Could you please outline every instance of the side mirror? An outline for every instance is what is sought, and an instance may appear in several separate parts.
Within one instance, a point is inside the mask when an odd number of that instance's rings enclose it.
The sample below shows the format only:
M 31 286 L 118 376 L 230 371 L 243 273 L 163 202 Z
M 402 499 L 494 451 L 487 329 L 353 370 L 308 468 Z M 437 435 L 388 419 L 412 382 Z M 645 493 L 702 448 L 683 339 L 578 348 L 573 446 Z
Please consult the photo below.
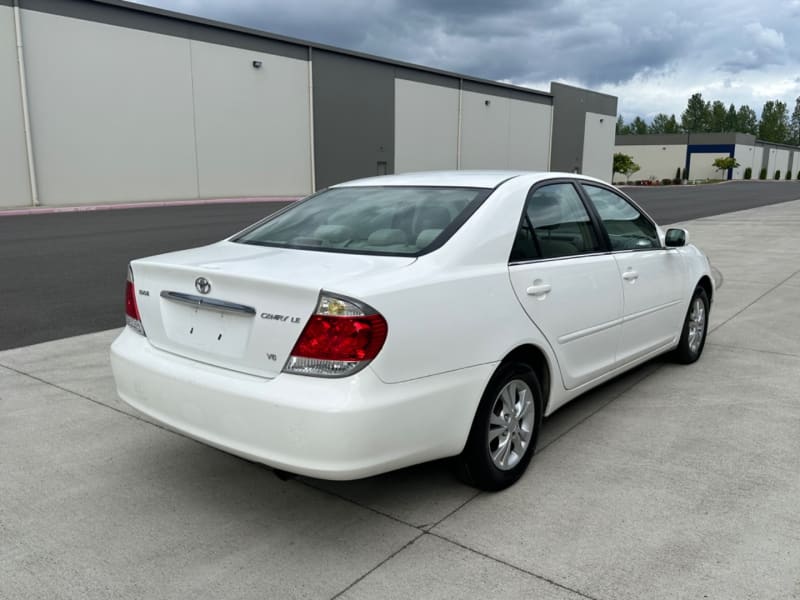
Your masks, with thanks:
M 681 247 L 686 246 L 689 242 L 689 234 L 687 230 L 678 228 L 672 228 L 667 230 L 665 237 L 665 247 Z

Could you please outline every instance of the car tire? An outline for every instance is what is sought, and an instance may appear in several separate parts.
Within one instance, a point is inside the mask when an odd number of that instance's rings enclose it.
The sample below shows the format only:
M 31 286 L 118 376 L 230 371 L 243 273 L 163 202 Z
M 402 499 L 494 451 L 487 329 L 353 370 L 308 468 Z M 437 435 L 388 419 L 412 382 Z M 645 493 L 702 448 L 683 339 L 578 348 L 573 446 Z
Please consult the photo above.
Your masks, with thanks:
M 703 350 L 706 341 L 710 303 L 706 291 L 699 285 L 695 290 L 688 308 L 684 322 L 679 343 L 673 354 L 674 360 L 681 364 L 690 364 L 698 360 Z
M 534 453 L 542 418 L 543 399 L 540 385 L 534 369 L 524 363 L 515 362 L 502 365 L 492 377 L 483 394 L 475 415 L 466 445 L 457 462 L 457 472 L 463 481 L 485 491 L 499 491 L 515 483 L 525 471 Z

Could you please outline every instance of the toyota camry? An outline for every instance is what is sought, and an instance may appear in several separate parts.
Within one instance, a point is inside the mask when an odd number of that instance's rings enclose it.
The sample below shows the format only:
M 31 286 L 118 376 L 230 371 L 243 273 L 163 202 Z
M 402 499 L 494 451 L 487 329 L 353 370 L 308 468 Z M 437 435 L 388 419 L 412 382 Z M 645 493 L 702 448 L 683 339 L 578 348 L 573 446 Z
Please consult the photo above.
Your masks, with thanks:
M 497 490 L 513 484 L 532 459 L 542 418 L 591 388 L 657 355 L 668 353 L 679 363 L 694 363 L 703 352 L 714 285 L 708 261 L 683 229 L 662 229 L 621 191 L 599 180 L 574 174 L 459 171 L 382 176 L 336 185 L 293 204 L 229 238 L 207 246 L 131 261 L 125 290 L 127 325 L 110 349 L 118 395 L 131 406 L 174 429 L 214 447 L 282 471 L 327 479 L 355 479 L 442 457 L 454 457 L 459 475 L 480 489 Z

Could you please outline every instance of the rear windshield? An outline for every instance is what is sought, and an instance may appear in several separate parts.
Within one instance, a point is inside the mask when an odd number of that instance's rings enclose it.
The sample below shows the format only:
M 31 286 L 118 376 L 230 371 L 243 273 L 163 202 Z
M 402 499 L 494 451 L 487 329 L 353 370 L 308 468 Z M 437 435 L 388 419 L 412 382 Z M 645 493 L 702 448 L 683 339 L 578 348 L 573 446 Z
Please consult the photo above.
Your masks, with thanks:
M 433 187 L 344 187 L 326 190 L 292 206 L 255 226 L 234 240 L 241 243 L 340 252 L 391 255 L 418 255 L 439 247 L 454 233 L 490 193 L 488 189 Z

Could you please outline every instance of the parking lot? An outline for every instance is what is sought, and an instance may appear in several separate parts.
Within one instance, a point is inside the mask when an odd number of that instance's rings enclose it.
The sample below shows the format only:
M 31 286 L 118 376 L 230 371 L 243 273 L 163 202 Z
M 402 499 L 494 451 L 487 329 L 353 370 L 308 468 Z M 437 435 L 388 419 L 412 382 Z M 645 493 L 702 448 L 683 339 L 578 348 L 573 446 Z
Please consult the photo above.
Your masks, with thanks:
M 0 351 L 0 598 L 489 598 L 800 598 L 800 392 L 800 248 L 800 200 L 697 219 L 683 224 L 725 278 L 711 312 L 711 332 L 702 360 L 685 368 L 659 358 L 581 397 L 546 420 L 532 465 L 517 485 L 498 494 L 480 493 L 456 481 L 444 460 L 357 482 L 334 483 L 301 478 L 283 482 L 267 469 L 216 451 L 149 422 L 116 398 L 107 351 L 118 329 Z

